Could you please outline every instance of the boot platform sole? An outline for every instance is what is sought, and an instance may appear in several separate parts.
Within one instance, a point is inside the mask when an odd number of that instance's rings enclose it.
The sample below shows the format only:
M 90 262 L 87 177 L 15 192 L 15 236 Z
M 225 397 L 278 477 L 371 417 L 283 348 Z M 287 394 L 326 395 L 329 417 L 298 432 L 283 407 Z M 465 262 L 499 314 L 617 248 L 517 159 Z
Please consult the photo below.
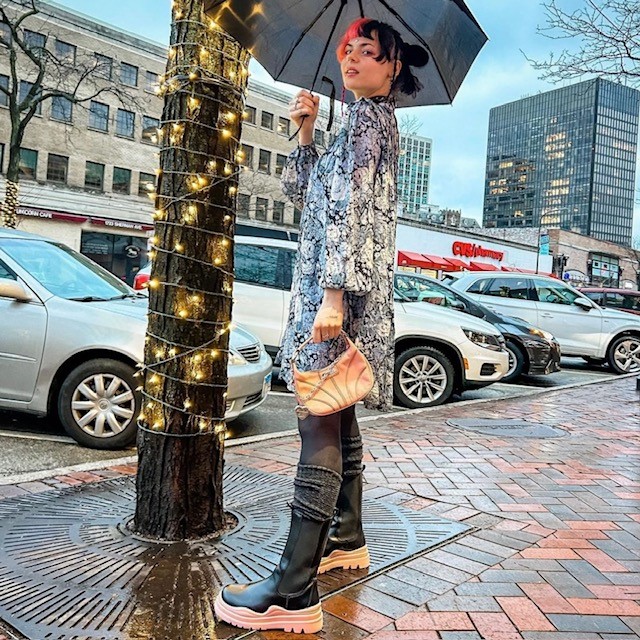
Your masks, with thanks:
M 327 556 L 322 558 L 318 571 L 318 575 L 337 568 L 348 569 L 362 569 L 370 567 L 370 556 L 366 545 L 358 549 L 351 551 L 347 551 L 336 549 Z
M 323 626 L 323 615 L 320 603 L 313 606 L 298 610 L 289 610 L 273 605 L 264 613 L 257 612 L 245 607 L 234 607 L 225 602 L 220 593 L 214 604 L 214 610 L 218 619 L 237 627 L 253 630 L 283 630 L 287 632 L 312 634 L 321 631 Z

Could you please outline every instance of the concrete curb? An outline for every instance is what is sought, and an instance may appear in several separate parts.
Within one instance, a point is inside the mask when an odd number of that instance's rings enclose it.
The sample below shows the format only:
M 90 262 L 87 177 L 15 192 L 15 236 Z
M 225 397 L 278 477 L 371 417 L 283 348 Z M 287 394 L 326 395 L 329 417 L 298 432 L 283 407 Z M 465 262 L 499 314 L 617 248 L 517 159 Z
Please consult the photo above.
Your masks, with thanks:
M 0 477 L 0 485 L 13 485 L 45 479 L 76 472 L 101 470 L 116 466 L 134 464 L 137 460 L 137 455 L 95 462 L 91 462 L 60 468 L 4 477 Z M 611 378 L 578 382 L 551 388 L 535 389 L 522 393 L 517 396 L 497 398 L 487 398 L 465 401 L 463 406 L 505 402 L 516 398 L 547 394 L 555 392 L 597 384 L 612 384 L 621 380 L 638 377 L 640 374 L 630 373 Z M 234 439 L 225 443 L 225 448 L 230 448 L 297 436 L 299 431 L 294 429 L 280 432 Z M 441 409 L 448 405 L 439 405 L 434 407 L 385 413 L 374 416 L 365 416 L 357 419 L 361 424 L 383 419 L 427 414 Z

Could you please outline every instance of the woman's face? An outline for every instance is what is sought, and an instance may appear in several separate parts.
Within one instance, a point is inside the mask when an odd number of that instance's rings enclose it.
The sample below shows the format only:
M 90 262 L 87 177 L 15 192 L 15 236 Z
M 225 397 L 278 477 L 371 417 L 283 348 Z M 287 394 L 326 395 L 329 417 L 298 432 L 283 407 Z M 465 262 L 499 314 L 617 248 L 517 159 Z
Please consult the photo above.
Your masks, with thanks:
M 353 93 L 356 99 L 363 97 L 367 98 L 380 95 L 389 95 L 393 74 L 393 62 L 385 60 L 375 60 L 381 53 L 377 32 L 373 31 L 371 39 L 360 36 L 349 41 L 345 48 L 345 56 L 341 63 L 341 69 L 344 87 Z

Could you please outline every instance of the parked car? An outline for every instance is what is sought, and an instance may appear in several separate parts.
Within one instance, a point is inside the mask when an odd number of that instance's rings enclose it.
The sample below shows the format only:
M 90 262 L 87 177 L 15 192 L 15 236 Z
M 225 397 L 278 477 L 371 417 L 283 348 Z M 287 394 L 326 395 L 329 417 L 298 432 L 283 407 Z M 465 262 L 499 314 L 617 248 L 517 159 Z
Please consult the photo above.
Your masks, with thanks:
M 396 310 L 396 348 L 394 388 L 396 402 L 406 407 L 417 408 L 441 404 L 450 398 L 452 394 L 488 385 L 501 379 L 508 369 L 508 355 L 504 348 L 504 338 L 492 325 L 472 316 L 462 316 L 454 311 L 429 305 L 417 305 L 397 291 Z M 261 339 L 269 353 L 275 356 L 281 344 L 288 315 L 294 263 L 297 249 L 296 242 L 264 237 L 237 236 L 234 250 L 235 272 L 233 318 Z
M 460 311 L 482 319 L 494 325 L 505 337 L 507 351 L 509 355 L 509 368 L 501 382 L 511 382 L 516 380 L 522 375 L 546 375 L 560 370 L 560 345 L 553 335 L 532 325 L 524 320 L 499 314 L 474 300 L 469 296 L 433 278 L 419 274 L 399 272 L 395 276 L 396 286 L 406 297 L 420 301 L 424 301 Z
M 601 307 L 610 308 L 629 313 L 640 315 L 640 291 L 616 288 L 580 288 L 579 291 L 595 302 Z
M 614 372 L 621 374 L 640 371 L 640 317 L 612 309 L 604 309 L 585 295 L 567 284 L 557 279 L 543 276 L 512 273 L 467 273 L 454 282 L 451 286 L 470 295 L 475 299 L 494 311 L 521 318 L 553 334 L 560 343 L 563 355 L 579 356 L 590 362 L 597 363 L 608 362 Z
M 120 280 L 87 258 L 64 245 L 36 235 L 0 228 L 0 316 L 3 322 L 0 337 L 0 408 L 58 417 L 67 432 L 81 444 L 100 449 L 121 448 L 134 440 L 141 401 L 134 375 L 136 364 L 142 361 L 148 302 L 147 296 L 137 293 Z M 230 420 L 262 404 L 270 388 L 273 362 L 256 336 L 236 325 L 230 335 L 231 351 L 228 370 L 228 395 L 226 419 Z

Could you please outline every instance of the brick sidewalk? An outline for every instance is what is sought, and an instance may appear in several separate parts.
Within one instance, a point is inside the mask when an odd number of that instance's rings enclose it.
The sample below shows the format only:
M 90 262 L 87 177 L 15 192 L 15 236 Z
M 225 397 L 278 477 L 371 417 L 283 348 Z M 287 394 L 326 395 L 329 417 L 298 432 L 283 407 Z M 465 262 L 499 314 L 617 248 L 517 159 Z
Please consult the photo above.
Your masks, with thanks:
M 368 495 L 477 527 L 475 532 L 324 600 L 325 627 L 319 637 L 330 639 L 409 640 L 631 640 L 640 637 L 640 414 L 635 379 L 628 378 L 522 398 L 467 405 L 449 405 L 430 411 L 363 423 L 367 465 L 365 475 Z M 495 438 L 451 427 L 445 421 L 455 418 L 525 419 L 564 429 L 568 435 L 557 439 Z M 270 472 L 293 474 L 299 445 L 293 437 L 228 449 L 226 461 Z M 0 498 L 136 472 L 134 467 L 115 467 L 108 470 L 71 474 L 40 482 L 0 488 Z M 263 632 L 252 637 L 274 640 L 295 635 Z

